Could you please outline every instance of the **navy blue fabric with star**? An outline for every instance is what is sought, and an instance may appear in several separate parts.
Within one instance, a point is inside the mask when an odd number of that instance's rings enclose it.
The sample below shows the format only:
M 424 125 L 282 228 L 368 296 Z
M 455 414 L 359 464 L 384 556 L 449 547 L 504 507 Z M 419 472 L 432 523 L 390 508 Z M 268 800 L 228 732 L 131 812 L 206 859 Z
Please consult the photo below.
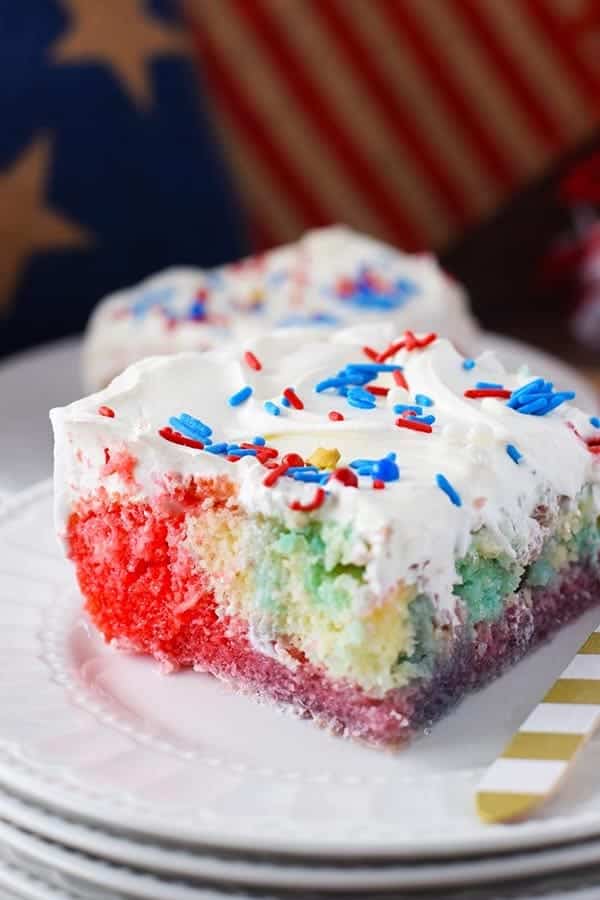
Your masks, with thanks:
M 213 265 L 238 257 L 248 250 L 243 218 L 200 90 L 197 72 L 183 42 L 179 51 L 168 44 L 172 36 L 184 36 L 179 4 L 161 0 L 0 0 L 0 354 L 82 329 L 94 304 L 107 293 L 171 264 Z M 114 55 L 101 36 L 109 14 L 114 17 L 114 43 L 124 40 L 133 56 Z M 102 7 L 102 28 L 94 22 L 99 3 Z

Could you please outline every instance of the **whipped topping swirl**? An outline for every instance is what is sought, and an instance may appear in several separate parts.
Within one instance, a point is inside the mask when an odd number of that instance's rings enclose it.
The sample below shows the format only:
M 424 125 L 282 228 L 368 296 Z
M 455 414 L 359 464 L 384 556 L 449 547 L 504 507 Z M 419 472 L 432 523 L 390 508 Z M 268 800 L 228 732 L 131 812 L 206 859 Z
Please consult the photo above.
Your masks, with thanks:
M 84 345 L 83 360 L 85 383 L 91 391 L 103 386 L 132 362 L 149 355 L 207 349 L 221 345 L 224 340 L 246 339 L 277 328 L 292 328 L 300 341 L 318 329 L 328 331 L 358 323 L 390 323 L 394 334 L 406 329 L 434 328 L 469 350 L 477 332 L 462 289 L 445 274 L 431 255 L 408 255 L 344 227 L 331 227 L 308 232 L 300 241 L 217 269 L 174 268 L 154 276 L 131 288 L 112 295 L 100 304 L 90 320 Z

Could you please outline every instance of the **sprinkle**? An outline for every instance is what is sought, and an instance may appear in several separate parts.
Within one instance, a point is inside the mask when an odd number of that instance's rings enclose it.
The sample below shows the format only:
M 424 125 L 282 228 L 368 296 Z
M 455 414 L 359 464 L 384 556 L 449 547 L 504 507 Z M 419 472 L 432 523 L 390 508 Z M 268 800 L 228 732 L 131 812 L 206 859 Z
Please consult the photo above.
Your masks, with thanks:
M 421 416 L 423 412 L 422 408 L 423 407 L 409 404 L 395 404 L 393 407 L 393 411 L 398 414 L 402 414 L 408 412 L 410 412 L 417 416 Z
M 203 441 L 212 434 L 212 429 L 200 420 L 186 413 L 181 413 L 179 417 L 170 417 L 169 422 L 175 429 L 191 436 L 199 438 Z
M 255 436 L 252 441 L 254 445 L 264 446 L 266 444 L 266 440 L 264 437 L 260 436 Z
M 390 389 L 386 387 L 371 385 L 367 385 L 365 389 L 366 391 L 375 396 L 387 396 Z
M 292 477 L 298 482 L 311 483 L 320 483 L 322 478 L 323 473 L 306 468 L 295 472 Z
M 304 462 L 303 457 L 296 453 L 290 453 L 283 456 L 283 462 L 288 464 L 288 466 L 293 467 L 304 467 Z
M 438 487 L 448 496 L 450 500 L 455 506 L 459 507 L 463 504 L 460 496 L 443 474 L 438 473 L 435 477 Z
M 307 463 L 321 469 L 334 469 L 341 458 L 341 452 L 336 448 L 330 449 L 319 447 L 307 459 Z
M 290 466 L 288 473 L 293 478 L 297 473 L 302 472 L 310 471 L 318 475 L 318 469 L 314 466 L 297 465 L 299 466 Z
M 401 340 L 391 343 L 386 350 L 379 354 L 377 358 L 377 362 L 383 363 L 389 358 L 393 356 L 398 352 L 405 347 L 405 340 Z
M 503 389 L 503 384 L 482 381 L 478 381 L 475 386 L 478 389 L 490 390 L 497 389 Z
M 279 478 L 287 472 L 289 468 L 289 464 L 282 460 L 282 463 L 268 473 L 263 480 L 263 485 L 267 487 L 271 487 L 275 485 Z
M 356 372 L 377 374 L 387 372 L 392 372 L 402 370 L 402 366 L 394 364 L 382 364 L 380 361 L 375 363 L 349 363 L 344 372 Z
M 522 454 L 520 452 L 515 446 L 511 444 L 506 444 L 506 451 L 510 458 L 517 464 L 519 463 L 522 458 Z
M 344 418 L 343 414 L 335 410 L 333 410 L 328 413 L 328 418 L 333 421 L 344 421 Z
M 167 426 L 159 430 L 159 435 L 165 439 L 175 444 L 195 449 L 204 449 L 204 444 L 200 441 L 195 440 L 187 437 Z
M 473 369 L 474 368 L 476 364 L 474 360 L 469 358 L 468 359 L 464 359 L 462 363 L 462 367 L 465 371 L 469 371 Z
M 354 460 L 349 464 L 351 468 L 359 470 L 364 467 L 368 467 L 370 472 L 371 468 L 377 460 L 362 459 Z
M 547 410 L 548 401 L 544 398 L 540 398 L 516 408 L 516 411 L 524 414 L 535 415 L 539 413 L 546 412 Z
M 464 391 L 464 397 L 472 399 L 493 398 L 506 399 L 510 399 L 512 395 L 512 391 L 499 388 L 492 388 L 490 389 L 472 389 Z
M 398 386 L 407 390 L 409 389 L 408 384 L 402 371 L 398 370 L 393 372 L 393 378 L 397 386 Z
M 364 346 L 362 349 L 364 354 L 372 361 L 376 361 L 378 356 L 377 352 L 372 348 L 368 346 Z
M 415 403 L 421 406 L 429 407 L 433 405 L 433 400 L 429 396 L 422 394 L 415 394 Z
M 596 416 L 591 416 L 593 417 L 590 417 L 589 421 L 592 426 L 596 428 L 600 428 L 600 418 Z
M 233 407 L 240 405 L 246 401 L 252 394 L 253 390 L 251 386 L 247 385 L 241 389 L 236 393 L 229 397 L 229 405 Z
M 375 489 L 379 489 L 380 490 L 385 488 L 385 484 L 383 480 L 379 479 L 374 479 L 372 483 L 372 487 Z
M 408 429 L 425 433 L 431 433 L 432 429 L 431 425 L 423 422 L 415 422 L 413 418 L 405 418 L 399 417 L 396 421 L 396 426 Z
M 378 460 L 372 468 L 372 474 L 374 478 L 383 482 L 396 481 L 400 478 L 400 471 L 398 466 L 395 461 L 387 457 Z
M 256 371 L 260 371 L 262 369 L 262 365 L 258 358 L 250 351 L 246 351 L 244 354 L 244 360 L 248 366 L 252 369 Z
M 277 405 L 271 401 L 264 401 L 264 408 L 266 412 L 274 416 L 279 416 L 281 411 Z
M 322 506 L 326 497 L 326 491 L 321 487 L 316 489 L 313 499 L 309 503 L 303 504 L 300 501 L 296 500 L 289 504 L 289 508 L 295 511 L 310 512 L 316 510 Z
M 215 454 L 222 454 L 227 452 L 228 446 L 226 443 L 218 443 L 207 446 L 204 446 L 204 451 Z
M 320 393 L 330 388 L 338 388 L 344 386 L 346 383 L 342 378 L 338 377 L 333 377 L 322 380 L 315 385 L 315 392 Z
M 111 418 L 115 418 L 115 413 L 113 409 L 107 406 L 103 405 L 98 408 L 98 414 L 105 417 Z
M 281 405 L 287 408 L 289 408 L 291 404 L 289 400 L 284 396 L 282 396 L 280 400 Z
M 331 478 L 340 482 L 344 485 L 350 487 L 358 488 L 358 478 L 351 468 L 343 467 L 333 471 Z
M 304 409 L 304 405 L 300 398 L 298 397 L 293 388 L 289 387 L 284 390 L 283 395 L 288 401 L 295 409 L 300 410 Z
M 354 388 L 348 392 L 347 399 L 349 405 L 357 408 L 368 409 L 372 409 L 376 407 L 376 402 L 372 395 L 360 388 Z
M 260 453 L 261 456 L 266 459 L 278 457 L 278 452 L 275 448 L 267 447 L 263 445 L 257 445 L 246 442 L 242 442 L 239 447 L 244 450 L 248 450 L 252 451 L 256 454 Z
M 237 455 L 233 454 L 231 454 L 224 457 L 228 461 L 233 463 L 238 461 L 241 457 Z
M 410 352 L 415 349 L 423 349 L 433 342 L 437 339 L 437 333 L 430 333 L 421 339 L 416 337 L 412 331 L 407 330 L 404 335 L 406 350 Z

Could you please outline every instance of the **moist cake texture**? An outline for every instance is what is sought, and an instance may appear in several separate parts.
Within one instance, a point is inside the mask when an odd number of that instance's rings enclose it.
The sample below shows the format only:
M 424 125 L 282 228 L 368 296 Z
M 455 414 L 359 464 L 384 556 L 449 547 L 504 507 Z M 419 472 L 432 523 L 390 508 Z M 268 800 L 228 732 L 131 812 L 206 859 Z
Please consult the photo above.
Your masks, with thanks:
M 149 359 L 132 366 L 104 391 L 51 413 L 56 437 L 56 525 L 76 570 L 87 611 L 107 640 L 126 650 L 151 655 L 166 668 L 193 667 L 229 681 L 235 688 L 287 705 L 336 732 L 378 745 L 397 746 L 431 723 L 467 691 L 486 682 L 599 599 L 600 420 L 576 408 L 572 392 L 558 391 L 539 374 L 506 371 L 492 353 L 468 360 L 433 333 L 405 333 L 388 344 L 366 343 L 362 326 L 300 343 L 286 330 L 252 339 L 243 351 L 232 349 Z

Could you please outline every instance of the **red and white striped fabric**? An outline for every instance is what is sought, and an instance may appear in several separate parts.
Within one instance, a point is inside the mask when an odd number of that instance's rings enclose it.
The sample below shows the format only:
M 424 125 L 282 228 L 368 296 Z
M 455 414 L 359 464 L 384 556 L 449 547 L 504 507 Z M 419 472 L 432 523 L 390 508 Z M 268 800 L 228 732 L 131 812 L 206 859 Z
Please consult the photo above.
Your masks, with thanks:
M 190 0 L 198 54 L 214 100 L 225 143 L 263 244 L 292 240 L 305 228 L 340 220 L 408 249 L 445 245 L 464 229 L 497 208 L 511 193 L 592 132 L 600 118 L 600 0 L 217 0 Z

